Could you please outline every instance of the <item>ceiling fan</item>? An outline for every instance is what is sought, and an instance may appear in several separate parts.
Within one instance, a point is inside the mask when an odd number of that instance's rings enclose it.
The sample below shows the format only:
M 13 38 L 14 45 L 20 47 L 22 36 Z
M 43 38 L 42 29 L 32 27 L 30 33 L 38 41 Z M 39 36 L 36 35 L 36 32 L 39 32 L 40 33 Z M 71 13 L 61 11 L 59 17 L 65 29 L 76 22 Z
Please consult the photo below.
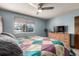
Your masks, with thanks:
M 55 8 L 53 7 L 45 7 L 43 6 L 47 3 L 39 3 L 38 6 L 37 6 L 32 3 L 30 5 L 36 8 L 37 8 L 37 14 L 36 12 L 37 15 L 43 11 L 44 10 L 50 10 Z

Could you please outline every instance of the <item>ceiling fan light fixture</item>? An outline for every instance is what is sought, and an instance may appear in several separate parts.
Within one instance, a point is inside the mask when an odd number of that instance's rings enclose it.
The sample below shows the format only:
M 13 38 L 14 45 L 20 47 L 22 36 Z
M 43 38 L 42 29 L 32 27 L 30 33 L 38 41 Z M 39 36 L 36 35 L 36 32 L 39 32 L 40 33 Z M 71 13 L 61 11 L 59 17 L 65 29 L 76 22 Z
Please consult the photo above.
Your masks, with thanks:
M 42 11 L 42 9 L 38 9 L 38 12 L 41 13 Z

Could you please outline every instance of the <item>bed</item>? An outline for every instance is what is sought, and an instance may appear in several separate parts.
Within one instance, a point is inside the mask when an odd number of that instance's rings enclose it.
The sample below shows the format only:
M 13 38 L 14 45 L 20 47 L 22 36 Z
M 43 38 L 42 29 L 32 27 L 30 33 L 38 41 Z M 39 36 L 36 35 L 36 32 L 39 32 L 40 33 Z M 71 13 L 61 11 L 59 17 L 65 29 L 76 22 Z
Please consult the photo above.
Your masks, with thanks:
M 47 37 L 33 36 L 29 38 L 24 37 L 26 38 L 18 38 L 17 43 L 23 51 L 23 55 L 26 56 L 69 56 L 70 54 L 68 48 L 66 48 L 66 47 L 63 42 L 62 42 L 58 40 L 51 39 Z

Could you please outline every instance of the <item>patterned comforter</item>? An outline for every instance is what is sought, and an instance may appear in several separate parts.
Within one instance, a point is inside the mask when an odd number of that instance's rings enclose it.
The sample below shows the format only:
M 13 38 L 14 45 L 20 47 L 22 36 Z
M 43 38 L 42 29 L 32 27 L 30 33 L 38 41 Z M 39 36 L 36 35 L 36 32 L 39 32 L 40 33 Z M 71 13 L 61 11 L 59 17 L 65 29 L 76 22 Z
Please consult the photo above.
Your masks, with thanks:
M 18 44 L 23 51 L 23 55 L 26 56 L 69 56 L 69 52 L 67 48 L 64 46 L 63 42 L 57 41 L 59 40 L 53 40 L 55 39 L 50 40 L 49 38 L 36 36 L 37 37 L 33 37 L 29 39 L 23 39 L 18 41 Z

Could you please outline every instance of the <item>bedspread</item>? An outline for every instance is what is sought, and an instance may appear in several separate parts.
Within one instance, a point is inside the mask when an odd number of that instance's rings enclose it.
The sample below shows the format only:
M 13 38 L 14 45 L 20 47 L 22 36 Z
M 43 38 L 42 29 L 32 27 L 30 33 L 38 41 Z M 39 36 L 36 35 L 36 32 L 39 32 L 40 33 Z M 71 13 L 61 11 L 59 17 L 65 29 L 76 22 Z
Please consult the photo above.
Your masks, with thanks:
M 25 39 L 19 43 L 20 48 L 23 50 L 23 55 L 26 56 L 69 56 L 69 52 L 67 48 L 65 48 L 63 43 L 57 40 L 52 39 L 54 40 L 50 40 L 47 38 L 43 37 L 39 37 L 37 38 Z

